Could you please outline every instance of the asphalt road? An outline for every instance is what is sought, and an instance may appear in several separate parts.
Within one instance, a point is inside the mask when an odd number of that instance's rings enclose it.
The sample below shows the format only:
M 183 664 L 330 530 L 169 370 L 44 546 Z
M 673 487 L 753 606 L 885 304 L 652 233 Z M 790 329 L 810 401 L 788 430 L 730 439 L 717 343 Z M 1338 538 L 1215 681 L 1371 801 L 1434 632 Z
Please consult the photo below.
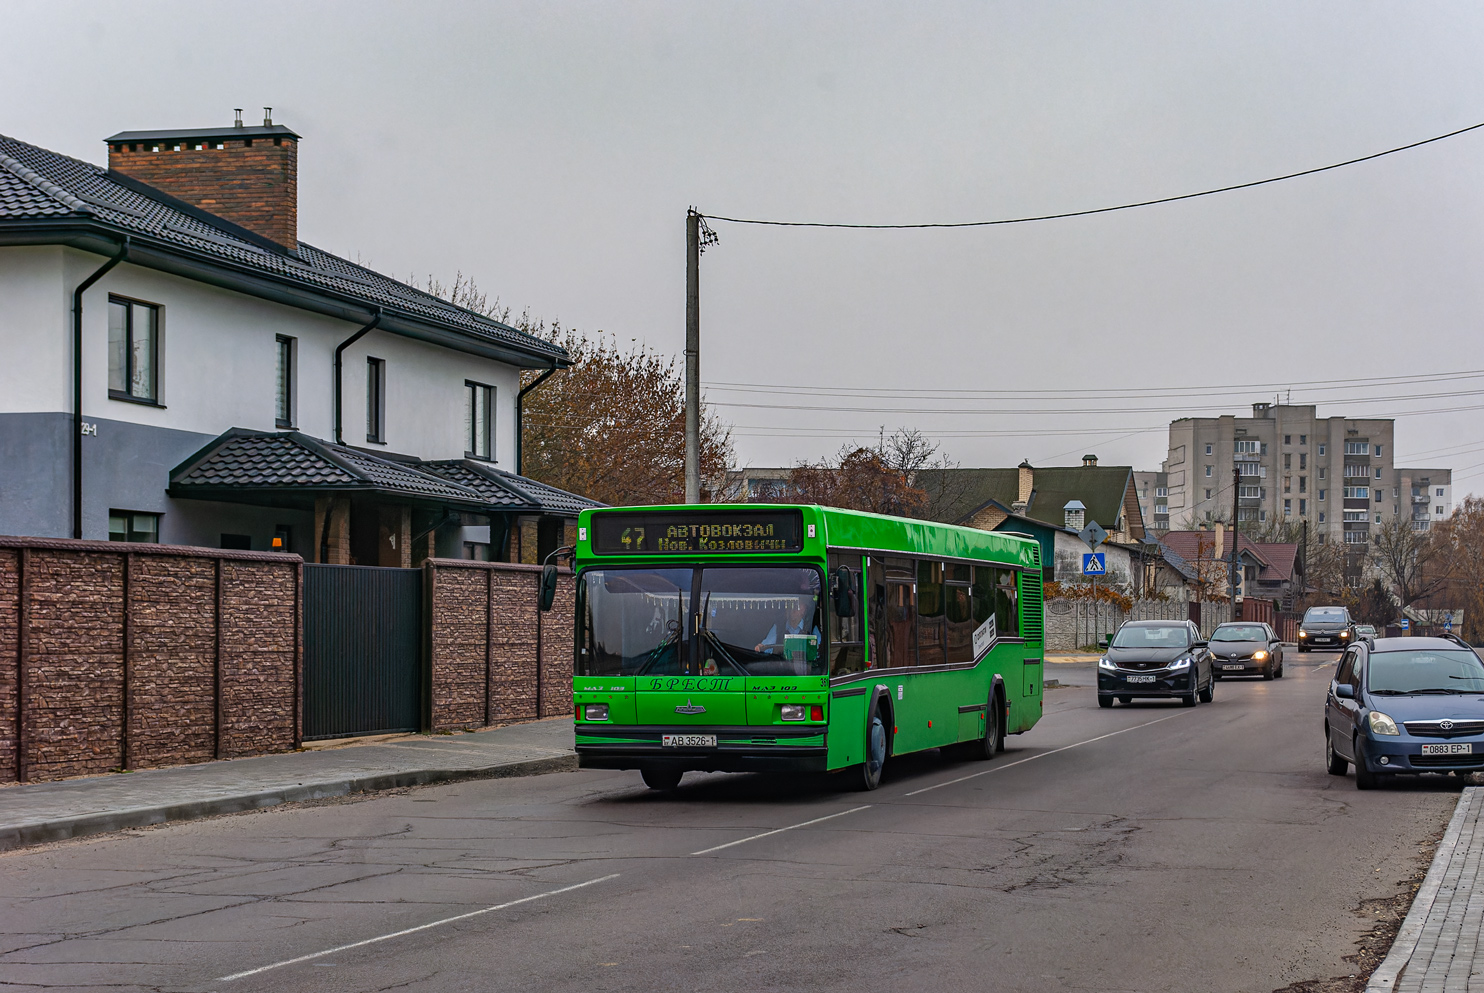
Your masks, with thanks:
M 1221 681 L 1212 705 L 1147 704 L 1099 710 L 1088 686 L 1047 691 L 1047 717 L 990 763 L 952 762 L 934 755 L 895 761 L 877 792 L 850 793 L 828 777 L 793 783 L 750 776 L 691 775 L 675 795 L 650 794 L 632 773 L 585 772 L 451 785 L 169 826 L 0 856 L 0 988 L 57 987 L 127 990 L 687 990 L 1264 991 L 1355 971 L 1345 959 L 1368 926 L 1357 904 L 1395 894 L 1455 805 L 1455 788 L 1440 780 L 1362 793 L 1322 768 L 1320 723 L 1326 656 L 1292 657 L 1284 681 Z

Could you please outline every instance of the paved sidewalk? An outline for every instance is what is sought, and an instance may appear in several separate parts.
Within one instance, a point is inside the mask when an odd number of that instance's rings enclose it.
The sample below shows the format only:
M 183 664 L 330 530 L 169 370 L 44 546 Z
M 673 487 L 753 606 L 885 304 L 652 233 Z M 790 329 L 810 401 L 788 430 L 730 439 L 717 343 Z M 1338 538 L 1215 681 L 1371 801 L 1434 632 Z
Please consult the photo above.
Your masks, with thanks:
M 1481 928 L 1484 924 L 1484 881 L 1480 872 L 1484 854 L 1484 825 L 1479 822 L 1484 809 L 1484 798 L 1479 787 L 1466 787 L 1424 881 L 1388 955 L 1371 976 L 1366 993 L 1476 993 L 1484 990 L 1484 958 L 1481 954 Z
M 530 775 L 576 769 L 573 726 L 569 716 L 469 733 L 406 736 L 346 747 L 312 747 L 307 751 L 0 788 L 0 850 L 132 827 L 267 807 L 282 803 L 446 781 Z

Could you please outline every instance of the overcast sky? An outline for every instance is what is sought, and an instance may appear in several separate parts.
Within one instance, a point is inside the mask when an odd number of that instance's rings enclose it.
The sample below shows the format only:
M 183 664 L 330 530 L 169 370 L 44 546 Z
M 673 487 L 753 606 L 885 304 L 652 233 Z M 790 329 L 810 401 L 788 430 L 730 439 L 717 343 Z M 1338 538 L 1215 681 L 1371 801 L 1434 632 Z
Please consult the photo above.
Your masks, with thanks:
M 0 132 L 98 163 L 107 159 L 101 139 L 118 130 L 228 124 L 237 105 L 251 124 L 272 104 L 275 120 L 300 132 L 300 238 L 392 275 L 465 273 L 517 310 L 679 354 L 684 342 L 684 210 L 742 217 L 890 223 L 987 219 L 1089 208 L 1221 186 L 1343 160 L 1484 121 L 1484 7 L 1473 3 L 795 3 L 65 3 L 5 3 L 6 57 L 0 61 Z M 1484 130 L 1377 161 L 1255 190 L 1089 218 L 960 231 L 861 232 L 714 225 L 722 241 L 702 259 L 703 378 L 709 383 L 845 388 L 840 398 L 707 388 L 718 409 L 732 423 L 743 464 L 791 464 L 904 425 L 922 428 L 963 465 L 1065 464 L 1090 451 L 1106 462 L 1158 468 L 1171 416 L 1236 412 L 1292 386 L 1294 402 L 1321 401 L 1321 414 L 1396 416 L 1398 461 L 1466 469 L 1459 490 L 1484 490 L 1484 409 L 1484 395 L 1387 400 L 1389 396 L 1484 391 L 1484 377 L 1410 387 L 1367 382 L 1321 392 L 1294 383 L 1484 369 L 1478 338 L 1484 303 Z M 1072 390 L 1254 385 L 1250 390 L 1180 399 L 1078 400 Z M 1010 388 L 1048 391 L 1034 402 L 923 393 Z M 790 410 L 775 405 L 926 410 Z

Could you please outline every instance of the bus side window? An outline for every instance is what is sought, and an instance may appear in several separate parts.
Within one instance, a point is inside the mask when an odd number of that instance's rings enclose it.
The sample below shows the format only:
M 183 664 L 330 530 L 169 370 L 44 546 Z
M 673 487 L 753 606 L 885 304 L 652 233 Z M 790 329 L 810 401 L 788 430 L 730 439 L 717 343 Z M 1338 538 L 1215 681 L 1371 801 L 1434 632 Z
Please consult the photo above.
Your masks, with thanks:
M 986 566 L 975 566 L 973 570 L 973 584 L 971 588 L 971 594 L 974 628 L 978 628 L 995 616 L 994 602 L 995 570 Z
M 917 593 L 918 605 L 918 664 L 939 666 L 945 663 L 944 594 L 943 563 L 929 560 L 919 560 Z
M 1018 601 L 1016 581 L 1017 573 L 1012 570 L 997 569 L 996 574 L 996 595 L 995 599 L 996 625 L 999 635 L 1015 637 L 1019 635 L 1018 624 Z
M 971 585 L 972 570 L 969 565 L 960 563 L 947 563 L 945 567 L 945 617 L 947 624 L 946 651 L 948 664 L 968 663 L 973 661 L 973 632 L 977 626 L 974 621 L 971 597 Z
M 880 641 L 887 648 L 883 657 L 877 660 L 877 666 L 908 667 L 917 665 L 917 617 L 915 564 L 912 559 L 883 558 L 885 585 L 885 637 Z
M 864 669 L 864 623 L 861 600 L 861 557 L 857 555 L 830 553 L 828 557 L 830 601 L 829 612 L 829 629 L 830 675 L 858 672 Z M 842 618 L 836 610 L 837 600 L 833 594 L 843 571 L 850 586 L 848 595 L 853 607 L 852 616 Z

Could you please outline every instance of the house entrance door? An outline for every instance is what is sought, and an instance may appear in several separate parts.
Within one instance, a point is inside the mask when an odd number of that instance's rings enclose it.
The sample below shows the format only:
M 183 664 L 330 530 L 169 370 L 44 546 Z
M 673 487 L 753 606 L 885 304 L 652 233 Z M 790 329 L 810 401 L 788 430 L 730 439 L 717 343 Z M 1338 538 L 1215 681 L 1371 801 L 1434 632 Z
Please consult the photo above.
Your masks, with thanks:
M 304 564 L 304 736 L 306 740 L 421 730 L 424 709 L 421 673 L 422 623 L 422 570 L 414 569 L 316 564 Z

